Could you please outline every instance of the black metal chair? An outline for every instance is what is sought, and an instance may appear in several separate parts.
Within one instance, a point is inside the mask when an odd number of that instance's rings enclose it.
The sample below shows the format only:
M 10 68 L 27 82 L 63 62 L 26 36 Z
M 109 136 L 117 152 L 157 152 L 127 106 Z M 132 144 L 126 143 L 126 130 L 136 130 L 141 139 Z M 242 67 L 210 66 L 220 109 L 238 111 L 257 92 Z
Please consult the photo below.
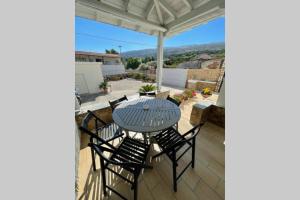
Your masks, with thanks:
M 181 102 L 182 101 L 179 102 L 172 98 L 168 95 L 167 100 L 168 100 L 177 105 L 178 106 L 180 106 Z
M 110 106 L 112 110 L 113 111 L 121 102 L 126 101 L 128 100 L 126 95 L 124 95 L 124 97 L 118 99 L 113 101 L 109 101 Z
M 172 98 L 168 95 L 167 100 L 168 100 L 175 104 L 179 107 L 181 103 L 181 101 L 179 101 L 179 102 Z M 174 126 L 176 129 L 177 131 L 178 129 L 178 121 Z
M 152 157 L 152 159 L 153 159 L 164 154 L 165 154 L 169 157 L 172 162 L 173 172 L 173 188 L 176 193 L 177 189 L 177 181 L 191 164 L 192 169 L 193 167 L 194 169 L 195 161 L 195 147 L 196 137 L 200 130 L 203 125 L 203 123 L 201 123 L 182 135 L 176 130 L 172 127 L 169 128 L 161 132 L 153 137 L 159 146 L 162 150 L 161 152 Z M 177 177 L 176 167 L 178 166 L 177 161 L 190 149 L 192 149 L 192 160 L 187 165 L 179 174 Z M 177 152 L 182 148 L 187 145 L 187 147 L 178 157 Z
M 127 199 L 124 196 L 106 184 L 106 177 L 105 173 L 107 169 L 132 185 L 131 189 L 135 190 L 134 191 L 134 200 L 137 200 L 138 178 L 140 173 L 143 168 L 152 168 L 151 166 L 144 164 L 146 163 L 146 159 L 150 146 L 132 138 L 126 137 L 123 139 L 118 147 L 115 147 L 106 140 L 94 134 L 83 126 L 79 128 L 86 134 L 90 135 L 91 139 L 89 144 L 91 151 L 97 153 L 100 157 L 100 161 L 102 180 L 102 184 L 104 195 L 108 195 L 106 189 L 110 190 L 116 194 L 123 199 Z M 113 166 L 118 166 L 124 169 L 133 175 L 133 180 L 130 180 L 129 178 L 122 175 L 118 172 L 113 169 Z M 110 156 L 104 155 L 104 151 L 110 153 Z M 93 159 L 94 159 L 95 155 L 94 156 L 92 152 Z M 121 135 L 114 138 L 121 137 Z
M 141 97 L 142 96 L 155 97 L 156 97 L 156 93 L 154 92 L 139 92 L 139 96 Z
M 104 141 L 109 142 L 123 135 L 122 133 L 122 129 L 117 124 L 113 122 L 111 123 L 107 123 L 94 114 L 92 111 L 88 110 L 87 113 L 82 122 L 81 127 L 87 130 L 90 130 L 90 133 L 96 136 L 101 137 Z M 96 170 L 95 161 L 95 155 L 93 151 L 91 152 L 92 156 L 93 168 L 94 172 Z M 88 127 L 89 123 L 93 120 L 94 120 L 93 127 L 92 125 L 90 129 Z M 93 137 L 91 137 L 89 142 L 93 142 Z

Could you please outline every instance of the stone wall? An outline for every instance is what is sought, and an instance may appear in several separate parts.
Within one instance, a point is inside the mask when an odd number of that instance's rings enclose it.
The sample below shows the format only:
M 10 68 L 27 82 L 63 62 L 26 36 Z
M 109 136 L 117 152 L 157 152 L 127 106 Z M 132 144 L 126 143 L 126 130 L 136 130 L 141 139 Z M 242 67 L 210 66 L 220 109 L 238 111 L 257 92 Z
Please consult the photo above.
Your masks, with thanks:
M 220 77 L 221 69 L 189 69 L 187 75 L 187 79 L 198 80 L 210 81 L 214 82 L 218 81 L 219 75 Z
M 208 118 L 207 120 L 215 124 L 224 128 L 225 128 L 225 108 L 213 105 L 211 105 L 210 108 L 209 115 L 208 113 Z
M 195 104 L 193 107 L 190 118 L 190 122 L 192 125 L 196 125 L 200 123 L 200 121 L 203 122 L 208 121 L 217 125 L 221 127 L 225 128 L 225 108 L 220 107 L 213 105 L 208 106 Z
M 216 86 L 217 82 L 212 82 L 200 81 L 196 83 L 196 90 L 199 90 L 200 91 L 205 88 L 209 88 L 211 91 L 215 91 Z

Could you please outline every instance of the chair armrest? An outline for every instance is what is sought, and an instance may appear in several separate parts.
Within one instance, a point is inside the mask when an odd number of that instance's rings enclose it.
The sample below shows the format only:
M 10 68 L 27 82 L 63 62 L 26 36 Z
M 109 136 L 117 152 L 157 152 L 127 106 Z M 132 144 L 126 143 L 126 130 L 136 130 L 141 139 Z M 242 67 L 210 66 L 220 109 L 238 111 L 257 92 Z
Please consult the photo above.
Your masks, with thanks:
M 193 138 L 199 133 L 200 129 L 204 124 L 205 123 L 201 123 L 197 125 L 187 132 L 182 135 L 184 137 L 188 140 L 189 140 Z M 187 138 L 186 136 L 190 134 L 191 134 L 193 135 Z M 199 129 L 195 134 L 195 132 L 198 127 Z

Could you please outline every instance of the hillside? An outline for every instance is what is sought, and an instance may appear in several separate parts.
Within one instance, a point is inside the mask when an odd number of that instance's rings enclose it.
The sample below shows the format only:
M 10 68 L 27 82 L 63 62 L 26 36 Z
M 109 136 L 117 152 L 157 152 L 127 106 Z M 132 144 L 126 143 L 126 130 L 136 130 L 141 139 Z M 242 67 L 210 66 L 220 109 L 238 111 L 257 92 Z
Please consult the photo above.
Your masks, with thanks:
M 197 52 L 211 51 L 215 51 L 225 49 L 225 45 L 223 41 L 222 43 L 213 43 L 207 44 L 193 45 L 174 47 L 168 47 L 164 48 L 164 57 L 167 57 L 171 55 L 181 54 L 185 53 L 199 51 Z M 156 57 L 156 49 L 144 49 L 142 50 L 137 50 L 124 52 L 122 53 L 122 57 L 128 58 L 129 57 L 133 57 L 142 58 L 149 57 L 153 56 Z

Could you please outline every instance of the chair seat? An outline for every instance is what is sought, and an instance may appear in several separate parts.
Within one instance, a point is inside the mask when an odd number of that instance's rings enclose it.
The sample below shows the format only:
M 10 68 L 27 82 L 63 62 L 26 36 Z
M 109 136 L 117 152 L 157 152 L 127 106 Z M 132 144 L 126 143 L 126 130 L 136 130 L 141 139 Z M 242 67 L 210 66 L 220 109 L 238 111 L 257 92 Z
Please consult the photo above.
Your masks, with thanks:
M 97 132 L 100 137 L 104 139 L 109 141 L 112 138 L 117 135 L 121 134 L 122 132 L 121 128 L 115 123 L 114 122 L 109 124 L 108 124 L 103 127 L 98 128 Z
M 122 141 L 117 150 L 112 154 L 111 159 L 111 160 L 119 162 L 132 162 L 140 164 L 144 164 L 146 162 L 147 154 L 150 148 L 150 145 L 148 144 L 143 143 L 135 139 L 133 139 L 129 137 L 125 137 Z M 130 166 L 123 166 L 123 168 L 133 173 L 140 173 L 136 170 L 141 170 Z
M 159 146 L 164 150 L 167 149 L 176 143 L 181 142 L 182 142 L 186 141 L 184 137 L 177 131 L 172 127 L 167 130 L 160 133 L 154 136 L 154 138 Z M 182 146 L 179 146 L 176 148 L 180 148 Z M 184 146 L 184 143 L 183 144 Z

